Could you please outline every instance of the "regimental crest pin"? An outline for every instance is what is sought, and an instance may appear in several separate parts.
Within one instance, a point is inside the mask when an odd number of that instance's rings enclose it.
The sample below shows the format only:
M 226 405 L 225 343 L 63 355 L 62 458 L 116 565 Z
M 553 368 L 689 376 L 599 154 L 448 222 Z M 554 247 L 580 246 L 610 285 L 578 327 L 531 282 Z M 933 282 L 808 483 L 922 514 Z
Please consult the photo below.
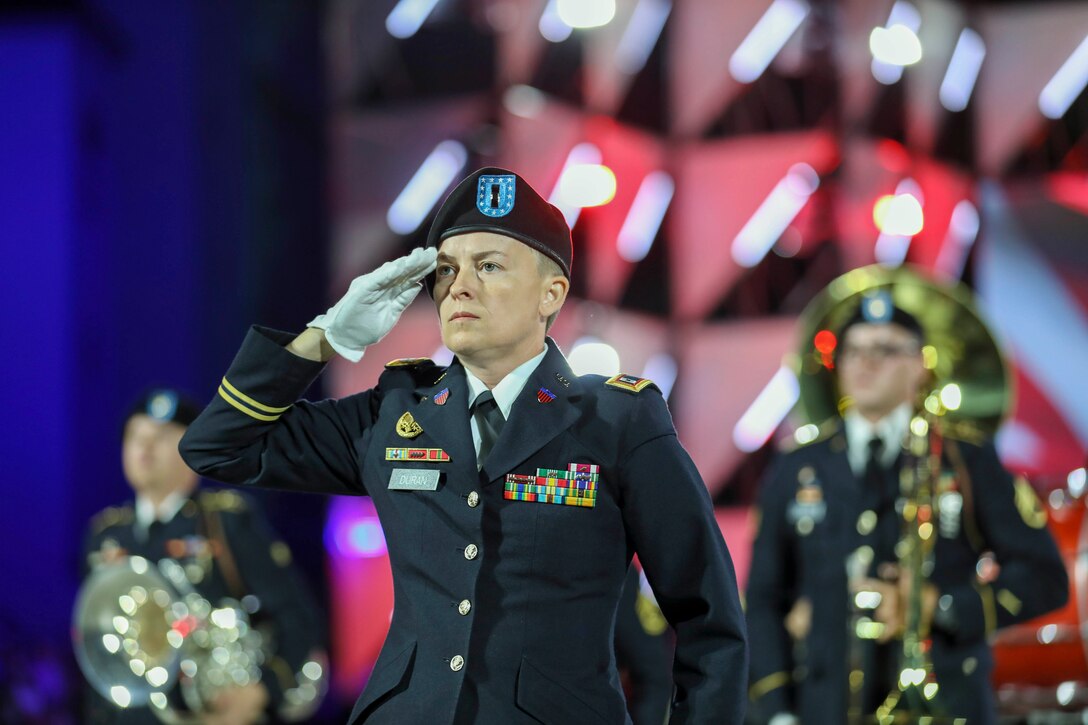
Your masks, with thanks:
M 414 418 L 409 412 L 405 412 L 396 423 L 396 431 L 399 436 L 406 438 L 414 438 L 423 433 L 422 427 L 416 422 Z
M 488 217 L 497 218 L 505 216 L 511 212 L 514 207 L 516 187 L 516 177 L 512 175 L 485 175 L 478 178 L 477 209 Z
M 440 391 L 434 396 L 433 400 L 436 405 L 445 405 L 449 397 L 449 388 L 445 388 Z
M 537 398 L 540 403 L 549 403 L 555 400 L 556 395 L 546 388 L 541 387 L 537 392 Z

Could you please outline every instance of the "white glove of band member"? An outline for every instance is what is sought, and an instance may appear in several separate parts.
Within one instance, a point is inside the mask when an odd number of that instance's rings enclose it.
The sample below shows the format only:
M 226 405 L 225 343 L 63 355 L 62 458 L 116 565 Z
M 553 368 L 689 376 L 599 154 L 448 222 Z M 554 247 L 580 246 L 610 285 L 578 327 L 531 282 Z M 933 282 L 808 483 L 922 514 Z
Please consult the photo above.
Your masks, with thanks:
M 409 255 L 387 262 L 374 271 L 354 279 L 344 297 L 325 313 L 316 317 L 307 326 L 324 330 L 327 341 L 337 353 L 353 362 L 359 362 L 366 347 L 379 341 L 391 330 L 405 309 L 421 291 L 421 279 L 436 268 L 437 249 L 420 247 L 413 250 Z

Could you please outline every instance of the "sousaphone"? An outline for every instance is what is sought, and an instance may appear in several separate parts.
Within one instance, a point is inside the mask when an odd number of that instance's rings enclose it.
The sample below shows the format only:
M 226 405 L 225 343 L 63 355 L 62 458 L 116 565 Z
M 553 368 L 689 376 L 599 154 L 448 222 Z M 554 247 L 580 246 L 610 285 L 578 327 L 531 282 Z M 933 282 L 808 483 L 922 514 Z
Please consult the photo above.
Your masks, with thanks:
M 963 283 L 940 283 L 911 267 L 888 268 L 874 265 L 853 270 L 835 279 L 805 308 L 800 319 L 799 355 L 791 362 L 800 382 L 799 423 L 817 425 L 839 414 L 847 404 L 835 383 L 834 354 L 840 342 L 834 335 L 856 311 L 863 296 L 882 289 L 889 291 L 894 304 L 917 319 L 925 331 L 924 361 L 934 380 L 924 407 L 938 410 L 945 430 L 967 428 L 993 435 L 1009 410 L 1012 394 L 1010 369 L 991 333 L 975 307 L 971 291 Z

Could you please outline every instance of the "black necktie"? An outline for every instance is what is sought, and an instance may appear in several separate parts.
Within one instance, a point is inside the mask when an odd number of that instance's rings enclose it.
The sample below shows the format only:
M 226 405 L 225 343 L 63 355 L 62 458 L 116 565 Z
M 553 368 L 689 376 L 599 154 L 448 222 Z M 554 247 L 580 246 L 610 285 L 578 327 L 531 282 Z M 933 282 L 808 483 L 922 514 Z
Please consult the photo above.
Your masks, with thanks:
M 881 456 L 884 448 L 883 441 L 879 436 L 875 436 L 867 443 L 868 455 L 865 471 L 865 482 L 870 494 L 875 494 L 879 501 L 884 498 L 883 491 L 885 487 L 885 471 L 881 461 Z
M 497 404 L 490 390 L 486 390 L 477 396 L 472 406 L 472 412 L 477 424 L 480 437 L 480 447 L 478 455 L 478 467 L 482 468 L 483 464 L 498 438 L 505 423 L 505 419 Z
M 895 562 L 895 546 L 899 537 L 899 516 L 895 509 L 895 502 L 898 490 L 898 482 L 883 465 L 881 460 L 884 447 L 883 440 L 875 435 L 868 444 L 869 458 L 866 466 L 865 477 L 866 499 L 870 501 L 877 518 L 874 547 L 875 551 L 874 570 L 881 562 Z

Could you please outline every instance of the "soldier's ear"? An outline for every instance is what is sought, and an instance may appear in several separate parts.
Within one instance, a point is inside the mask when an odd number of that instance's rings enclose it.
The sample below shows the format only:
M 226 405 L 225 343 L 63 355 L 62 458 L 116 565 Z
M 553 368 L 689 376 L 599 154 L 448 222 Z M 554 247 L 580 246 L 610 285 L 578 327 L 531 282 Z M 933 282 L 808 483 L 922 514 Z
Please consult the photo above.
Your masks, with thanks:
M 543 317 L 548 317 L 556 312 L 562 307 L 569 290 L 569 282 L 564 275 L 555 275 L 544 278 L 543 283 L 540 310 Z

